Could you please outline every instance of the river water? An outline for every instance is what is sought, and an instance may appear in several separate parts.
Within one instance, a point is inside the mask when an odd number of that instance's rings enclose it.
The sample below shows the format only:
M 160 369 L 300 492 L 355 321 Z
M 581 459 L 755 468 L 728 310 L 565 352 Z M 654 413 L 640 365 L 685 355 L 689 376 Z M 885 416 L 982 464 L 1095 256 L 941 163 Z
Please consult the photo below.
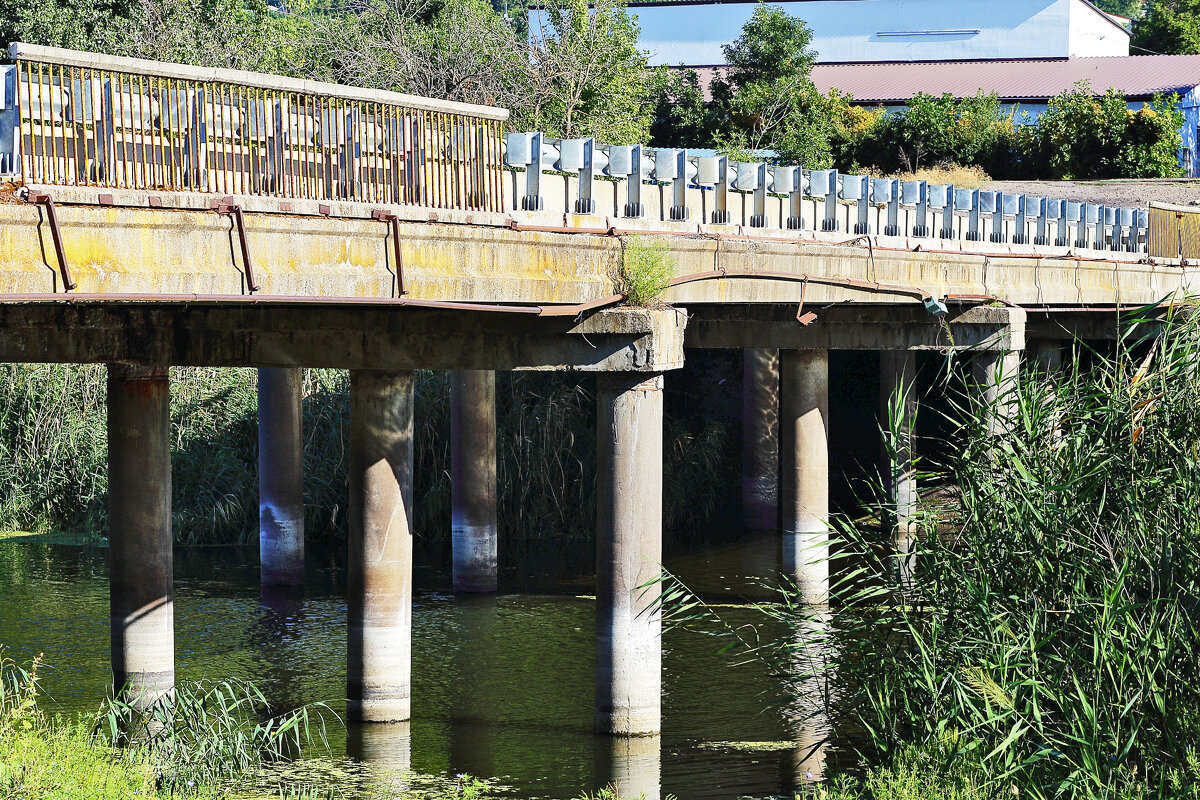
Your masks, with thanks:
M 538 591 L 460 598 L 445 592 L 448 576 L 423 572 L 417 574 L 413 619 L 413 718 L 410 725 L 331 729 L 333 757 L 351 756 L 432 776 L 465 773 L 496 779 L 509 797 L 570 798 L 615 782 L 649 797 L 726 798 L 788 794 L 814 769 L 812 730 L 796 721 L 765 668 L 716 653 L 716 640 L 681 630 L 664 636 L 662 737 L 630 743 L 593 735 L 594 601 L 588 579 L 532 587 Z M 313 568 L 303 594 L 260 593 L 255 552 L 212 548 L 176 551 L 175 579 L 176 679 L 253 679 L 280 710 L 322 700 L 340 713 L 344 710 L 346 613 L 343 570 L 330 562 Z M 33 538 L 0 543 L 0 643 L 20 662 L 44 652 L 43 684 L 47 708 L 71 713 L 95 711 L 109 683 L 107 553 L 103 548 L 43 544 Z M 738 605 L 755 596 L 751 586 L 771 572 L 778 539 L 766 536 L 666 564 L 715 604 L 727 622 L 764 624 L 762 616 Z

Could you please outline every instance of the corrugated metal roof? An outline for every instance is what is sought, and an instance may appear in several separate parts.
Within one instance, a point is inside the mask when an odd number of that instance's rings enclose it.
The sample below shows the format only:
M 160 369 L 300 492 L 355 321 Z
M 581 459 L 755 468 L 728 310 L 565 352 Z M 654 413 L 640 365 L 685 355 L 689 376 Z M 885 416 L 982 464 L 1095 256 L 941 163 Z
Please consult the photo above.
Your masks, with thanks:
M 857 102 L 902 102 L 921 92 L 937 96 L 946 93 L 959 97 L 973 95 L 979 90 L 998 94 L 1003 100 L 1031 100 L 1046 99 L 1070 90 L 1076 82 L 1086 79 L 1097 94 L 1116 87 L 1128 97 L 1144 97 L 1160 92 L 1178 91 L 1182 95 L 1200 84 L 1200 55 L 1140 55 L 1120 57 L 1092 57 L 1067 59 L 959 62 L 898 62 L 859 64 L 818 64 L 812 71 L 813 81 L 823 94 L 834 88 L 852 95 Z M 700 78 L 706 87 L 716 70 L 710 68 Z

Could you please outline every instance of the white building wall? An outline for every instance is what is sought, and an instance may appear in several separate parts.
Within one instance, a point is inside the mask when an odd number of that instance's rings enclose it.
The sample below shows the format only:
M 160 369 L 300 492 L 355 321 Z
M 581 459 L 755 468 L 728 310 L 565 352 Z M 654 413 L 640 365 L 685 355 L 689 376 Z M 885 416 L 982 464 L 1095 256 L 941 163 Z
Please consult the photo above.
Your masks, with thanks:
M 1128 36 L 1080 0 L 818 0 L 787 0 L 778 3 L 786 12 L 805 20 L 814 33 L 813 45 L 821 62 L 924 61 L 1036 58 L 1061 58 L 1073 55 L 1128 55 Z M 656 64 L 714 65 L 724 63 L 723 46 L 736 38 L 756 7 L 753 2 L 639 5 L 631 8 L 642 28 L 641 43 Z M 536 31 L 541 20 L 531 18 L 531 27 Z
M 1073 6 L 1070 13 L 1069 40 L 1070 55 L 1074 57 L 1091 56 L 1129 56 L 1129 34 L 1109 20 L 1096 13 L 1082 0 L 1070 0 Z

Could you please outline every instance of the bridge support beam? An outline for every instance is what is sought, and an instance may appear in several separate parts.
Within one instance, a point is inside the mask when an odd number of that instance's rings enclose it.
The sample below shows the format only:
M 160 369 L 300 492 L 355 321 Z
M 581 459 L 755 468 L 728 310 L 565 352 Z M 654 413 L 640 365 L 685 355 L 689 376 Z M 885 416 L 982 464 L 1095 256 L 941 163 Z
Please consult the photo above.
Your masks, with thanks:
M 597 599 L 596 727 L 599 732 L 625 736 L 658 734 L 660 730 L 661 678 L 661 615 L 651 611 L 660 596 L 657 587 L 638 588 L 659 575 L 661 561 L 662 447 L 663 381 L 661 374 L 629 373 L 602 373 L 597 380 Z
M 743 460 L 742 489 L 743 518 L 746 529 L 752 531 L 778 531 L 779 524 L 779 351 L 772 349 L 756 349 L 748 348 L 743 350 Z
M 828 350 L 784 350 L 781 356 L 781 426 L 783 441 L 782 521 L 784 573 L 795 581 L 804 602 L 816 605 L 828 603 L 829 588 Z
M 917 404 L 916 381 L 916 352 L 902 350 L 880 350 L 880 425 L 884 438 L 881 468 L 887 505 L 882 521 L 892 532 L 897 563 L 897 576 L 902 587 L 912 582 L 910 556 L 916 530 L 913 522 L 918 500 L 915 471 L 913 465 Z
M 263 368 L 258 370 L 258 435 L 260 583 L 265 586 L 299 586 L 303 584 L 305 559 L 303 487 L 302 390 L 302 370 L 295 368 Z
M 111 654 L 114 688 L 137 707 L 146 708 L 174 692 L 174 632 L 173 619 L 169 378 L 167 368 L 108 365 L 107 410 L 109 496 L 109 555 Z
M 393 722 L 410 718 L 411 652 L 413 400 L 413 373 L 406 371 L 393 372 L 359 370 L 351 371 L 349 504 L 347 716 L 353 721 Z
M 495 385 L 495 372 L 490 370 L 458 370 L 450 373 L 451 430 L 452 558 L 453 589 L 457 592 L 495 592 L 497 588 L 497 499 Z

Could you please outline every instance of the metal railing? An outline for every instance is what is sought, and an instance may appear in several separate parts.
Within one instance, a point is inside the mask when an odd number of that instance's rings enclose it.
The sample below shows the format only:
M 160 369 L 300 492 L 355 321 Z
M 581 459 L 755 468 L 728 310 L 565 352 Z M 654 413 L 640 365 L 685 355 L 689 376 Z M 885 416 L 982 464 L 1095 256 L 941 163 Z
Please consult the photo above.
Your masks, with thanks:
M 860 175 L 761 162 L 735 162 L 722 155 L 690 153 L 686 150 L 602 145 L 590 139 L 554 139 L 535 131 L 506 135 L 505 165 L 525 173 L 514 181 L 510 210 L 609 215 L 621 218 L 713 224 L 741 223 L 745 228 L 823 231 L 961 241 L 974 241 L 1144 253 L 1147 240 L 1148 208 L 1118 208 L 1095 204 Z M 547 173 L 556 173 L 563 181 L 549 180 Z
M 218 70 L 14 44 L 10 53 L 16 65 L 4 68 L 4 103 L 0 113 L 0 170 L 37 184 L 153 190 L 192 191 L 326 201 L 350 201 L 498 212 L 503 208 L 501 149 L 505 110 L 231 70 Z

